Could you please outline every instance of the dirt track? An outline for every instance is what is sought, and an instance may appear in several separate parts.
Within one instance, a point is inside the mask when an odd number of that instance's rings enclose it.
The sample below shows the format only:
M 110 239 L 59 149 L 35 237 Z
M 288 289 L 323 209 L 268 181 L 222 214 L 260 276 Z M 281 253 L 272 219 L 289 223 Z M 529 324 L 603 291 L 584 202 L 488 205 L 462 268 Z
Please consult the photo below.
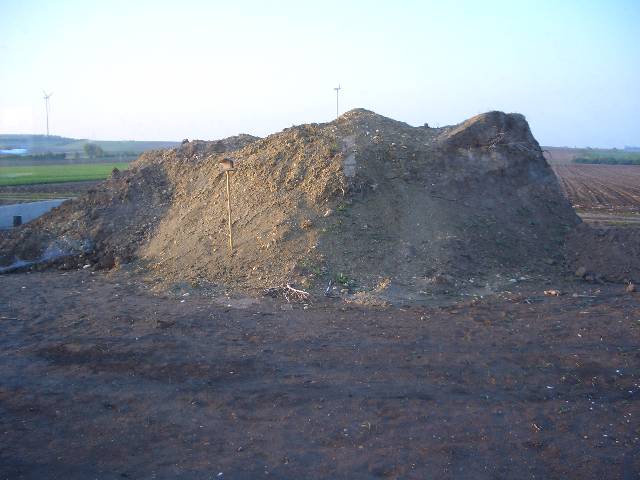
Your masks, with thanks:
M 640 475 L 640 353 L 640 310 L 637 294 L 623 294 L 620 286 L 603 287 L 603 292 L 586 291 L 588 284 L 565 285 L 567 291 L 593 294 L 585 297 L 543 297 L 539 285 L 511 299 L 445 307 L 365 310 L 332 303 L 284 311 L 276 304 L 232 301 L 232 308 L 198 296 L 153 297 L 121 273 L 113 277 L 82 271 L 21 274 L 1 277 L 0 306 L 0 479 L 175 478 L 187 479 L 430 478 L 608 478 L 633 479 Z

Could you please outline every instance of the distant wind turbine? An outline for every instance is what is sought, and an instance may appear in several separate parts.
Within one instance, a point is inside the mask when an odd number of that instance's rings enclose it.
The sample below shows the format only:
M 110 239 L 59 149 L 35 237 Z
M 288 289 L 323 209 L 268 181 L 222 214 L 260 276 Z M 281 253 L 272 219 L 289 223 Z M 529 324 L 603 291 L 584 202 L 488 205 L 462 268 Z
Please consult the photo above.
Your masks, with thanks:
M 339 115 L 339 91 L 341 90 L 341 86 L 339 84 L 337 88 L 336 86 L 334 89 L 336 92 L 336 117 L 340 116 Z
M 43 90 L 44 97 L 45 101 L 46 113 L 46 135 L 49 136 L 49 98 L 52 96 L 53 92 L 51 92 L 48 94 Z

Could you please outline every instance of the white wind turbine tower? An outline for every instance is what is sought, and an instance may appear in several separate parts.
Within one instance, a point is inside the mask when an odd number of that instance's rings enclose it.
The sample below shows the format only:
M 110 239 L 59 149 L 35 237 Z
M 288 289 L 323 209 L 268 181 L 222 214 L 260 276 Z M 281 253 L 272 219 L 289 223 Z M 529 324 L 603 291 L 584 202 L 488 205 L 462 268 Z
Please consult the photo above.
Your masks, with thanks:
M 46 133 L 48 137 L 49 135 L 49 98 L 52 96 L 53 92 L 51 92 L 48 94 L 43 90 L 45 102 L 46 112 Z
M 342 89 L 339 83 L 338 87 L 334 88 L 333 88 L 336 92 L 336 118 L 339 117 L 339 91 Z

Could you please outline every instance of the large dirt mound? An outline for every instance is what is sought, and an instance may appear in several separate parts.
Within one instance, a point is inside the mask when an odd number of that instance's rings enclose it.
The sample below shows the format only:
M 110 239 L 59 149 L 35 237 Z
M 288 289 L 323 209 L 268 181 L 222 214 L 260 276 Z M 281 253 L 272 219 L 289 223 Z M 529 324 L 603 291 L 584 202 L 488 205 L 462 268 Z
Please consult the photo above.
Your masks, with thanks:
M 442 128 L 414 127 L 358 108 L 329 123 L 296 126 L 262 139 L 243 135 L 217 142 L 186 142 L 179 148 L 145 153 L 128 172 L 117 172 L 99 188 L 6 235 L 0 243 L 2 265 L 53 258 L 77 258 L 106 267 L 135 260 L 153 276 L 169 281 L 206 281 L 244 288 L 265 288 L 292 282 L 320 292 L 331 279 L 347 286 L 371 291 L 392 284 L 425 291 L 443 284 L 467 284 L 498 275 L 546 272 L 562 261 L 562 244 L 567 231 L 579 223 L 522 115 L 497 112 L 482 114 L 455 126 Z M 235 251 L 230 255 L 227 245 L 225 184 L 218 163 L 223 157 L 233 157 L 237 168 L 231 175 Z

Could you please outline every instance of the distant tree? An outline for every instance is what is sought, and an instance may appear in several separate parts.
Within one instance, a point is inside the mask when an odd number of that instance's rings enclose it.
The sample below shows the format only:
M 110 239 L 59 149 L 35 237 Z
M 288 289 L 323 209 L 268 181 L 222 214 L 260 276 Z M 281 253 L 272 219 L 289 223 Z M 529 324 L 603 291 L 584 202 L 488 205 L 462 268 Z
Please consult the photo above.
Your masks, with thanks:
M 104 151 L 101 147 L 94 143 L 86 143 L 83 147 L 85 154 L 90 158 L 95 158 L 104 155 Z

